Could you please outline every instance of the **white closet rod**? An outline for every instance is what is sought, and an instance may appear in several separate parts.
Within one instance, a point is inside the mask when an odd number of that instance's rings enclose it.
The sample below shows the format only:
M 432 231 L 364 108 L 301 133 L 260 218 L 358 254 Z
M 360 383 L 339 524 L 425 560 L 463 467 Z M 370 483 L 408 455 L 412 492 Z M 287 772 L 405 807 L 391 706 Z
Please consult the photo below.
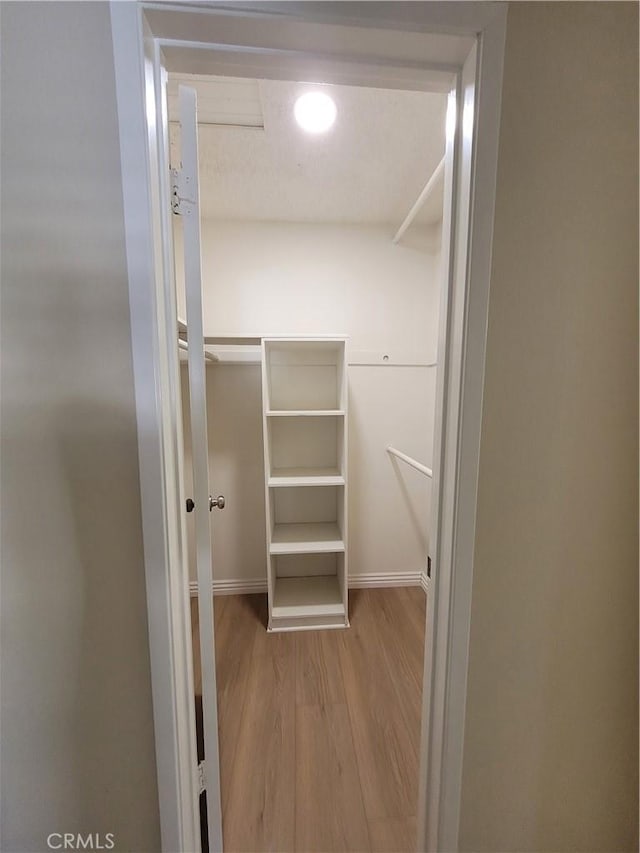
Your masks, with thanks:
M 210 353 L 205 350 L 204 353 L 205 360 L 208 360 L 216 363 L 219 359 L 214 355 Z M 179 348 L 185 351 L 189 350 L 188 342 L 182 339 L 178 339 L 178 344 Z
M 393 239 L 392 243 L 397 244 L 411 224 L 426 201 L 432 193 L 444 172 L 445 159 L 444 156 L 439 163 L 404 220 Z
M 409 465 L 427 476 L 427 477 L 432 478 L 433 474 L 432 470 L 411 457 L 391 446 L 386 447 L 388 453 L 400 459 Z

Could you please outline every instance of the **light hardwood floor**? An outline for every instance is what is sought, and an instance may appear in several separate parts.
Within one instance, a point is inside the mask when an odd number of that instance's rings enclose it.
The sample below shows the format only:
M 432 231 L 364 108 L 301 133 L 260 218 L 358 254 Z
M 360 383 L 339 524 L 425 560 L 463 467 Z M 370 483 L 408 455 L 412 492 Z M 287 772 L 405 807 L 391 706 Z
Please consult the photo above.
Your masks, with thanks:
M 268 851 L 310 853 L 337 851 L 392 853 L 415 850 L 416 817 L 425 611 L 425 595 L 420 588 L 354 590 L 350 591 L 350 629 L 272 634 L 266 632 L 266 596 L 221 596 L 214 599 L 224 846 L 227 853 Z M 200 690 L 199 657 L 197 646 L 197 603 L 191 600 L 197 694 Z

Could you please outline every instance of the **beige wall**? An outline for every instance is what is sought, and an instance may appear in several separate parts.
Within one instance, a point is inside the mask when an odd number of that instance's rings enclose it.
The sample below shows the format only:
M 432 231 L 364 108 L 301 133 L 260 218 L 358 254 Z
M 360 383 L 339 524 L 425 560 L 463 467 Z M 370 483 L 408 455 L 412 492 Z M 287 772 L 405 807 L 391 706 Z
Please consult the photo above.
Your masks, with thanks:
M 426 571 L 431 481 L 402 463 L 394 464 L 385 449 L 391 443 L 432 467 L 436 366 L 437 348 L 440 228 L 412 228 L 400 245 L 392 245 L 393 226 L 358 226 L 298 223 L 217 222 L 209 220 L 202 223 L 204 324 L 207 335 L 349 335 L 349 352 L 377 353 L 381 364 L 349 367 L 349 575 L 416 573 Z M 266 580 L 261 378 L 259 365 L 218 365 L 207 368 L 209 451 L 212 489 L 225 495 L 227 503 L 224 513 L 212 513 L 214 579 L 219 580 Z M 188 517 L 192 580 L 195 576 L 193 520 Z M 397 366 L 382 364 L 382 353 L 388 353 Z M 178 281 L 178 302 L 184 304 L 183 285 Z M 187 466 L 192 457 L 186 428 Z M 181 253 L 181 236 L 177 228 L 178 257 Z
M 441 226 L 413 226 L 398 245 L 391 242 L 397 224 L 377 225 L 203 220 L 202 225 L 203 308 L 205 335 L 348 335 L 350 351 L 390 352 L 392 360 L 433 364 L 437 357 Z M 180 268 L 177 275 L 179 316 L 184 316 L 184 285 Z M 177 217 L 175 230 L 178 255 L 183 251 L 180 221 Z
M 109 11 L 107 3 L 2 3 L 2 844 L 7 853 L 46 851 L 46 836 L 53 832 L 113 832 L 118 851 L 158 851 L 160 845 L 149 668 L 136 435 L 118 137 Z
M 636 4 L 580 3 L 517 3 L 509 5 L 483 424 L 463 784 L 461 848 L 468 851 L 637 851 L 638 689 L 638 17 Z
M 461 838 L 465 850 L 631 850 L 635 848 L 637 793 L 637 205 L 637 13 L 633 4 L 514 4 L 509 21 L 480 484 Z M 2 847 L 8 851 L 40 851 L 50 830 L 116 831 L 119 851 L 159 850 L 140 524 L 117 131 L 108 11 L 104 4 L 4 4 L 2 8 L 2 227 L 3 534 L 2 545 Z

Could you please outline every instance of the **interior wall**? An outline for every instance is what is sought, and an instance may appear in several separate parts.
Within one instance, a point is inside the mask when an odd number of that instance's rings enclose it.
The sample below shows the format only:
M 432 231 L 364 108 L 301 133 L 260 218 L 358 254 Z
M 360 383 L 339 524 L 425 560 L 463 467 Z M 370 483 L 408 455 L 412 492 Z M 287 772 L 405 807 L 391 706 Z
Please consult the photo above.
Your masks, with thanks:
M 461 816 L 462 851 L 636 851 L 638 840 L 638 6 L 630 3 L 513 3 L 508 16 L 480 468 Z
M 388 456 L 385 449 L 390 442 L 431 467 L 435 397 L 435 367 L 439 289 L 439 229 L 415 229 L 404 244 L 393 246 L 391 228 L 281 223 L 224 223 L 206 220 L 202 226 L 205 335 L 348 335 L 351 352 L 387 353 L 412 362 L 414 366 L 354 365 L 349 368 L 349 541 L 351 577 L 425 572 L 428 543 L 430 481 L 421 474 Z M 211 514 L 215 579 L 266 579 L 261 382 L 259 365 L 213 365 L 207 369 L 210 468 L 213 492 L 225 494 L 226 510 Z M 180 313 L 184 316 L 183 287 L 179 280 Z M 191 459 L 187 436 L 187 470 Z
M 480 484 L 461 837 L 464 850 L 637 850 L 637 170 L 637 9 L 633 3 L 516 3 L 509 11 Z M 134 419 L 113 67 L 106 4 L 2 3 L 2 715 L 2 847 L 12 851 L 42 851 L 49 830 L 114 830 L 121 850 L 160 850 L 147 653 Z M 419 26 L 420 4 L 360 4 L 361 15 L 409 8 Z
M 408 353 L 429 364 L 436 361 L 439 290 L 435 282 L 440 242 L 439 228 L 414 227 L 398 245 L 392 244 L 393 227 L 293 223 L 225 222 L 206 220 L 202 224 L 203 310 L 205 335 L 304 335 L 325 334 L 348 335 L 350 351 L 384 351 Z M 184 286 L 178 275 L 178 304 L 180 316 L 184 316 Z
M 46 851 L 49 833 L 99 833 L 104 847 L 111 832 L 116 850 L 158 852 L 160 845 L 133 384 L 118 131 L 109 10 L 108 3 L 43 3 L 2 3 L 1 101 L 2 111 L 2 429 L 2 690 L 2 811 L 0 847 L 12 853 Z

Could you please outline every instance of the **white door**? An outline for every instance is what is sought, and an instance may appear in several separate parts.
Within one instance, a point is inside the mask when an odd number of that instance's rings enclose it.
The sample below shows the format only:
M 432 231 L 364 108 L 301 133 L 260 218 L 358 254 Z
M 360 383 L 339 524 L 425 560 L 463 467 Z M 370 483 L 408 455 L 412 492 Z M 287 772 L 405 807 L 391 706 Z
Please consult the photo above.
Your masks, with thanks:
M 188 344 L 188 375 L 193 475 L 193 491 L 199 618 L 199 633 L 202 686 L 202 720 L 204 747 L 203 777 L 206 794 L 206 810 L 209 853 L 220 853 L 222 849 L 222 830 L 219 765 L 218 728 L 212 587 L 212 556 L 209 515 L 216 502 L 210 499 L 209 486 L 205 367 L 202 304 L 200 218 L 198 167 L 196 92 L 191 87 L 179 86 L 179 108 L 181 131 L 181 167 L 177 176 L 177 197 L 174 201 L 174 209 L 182 216 L 184 249 L 184 271 Z

